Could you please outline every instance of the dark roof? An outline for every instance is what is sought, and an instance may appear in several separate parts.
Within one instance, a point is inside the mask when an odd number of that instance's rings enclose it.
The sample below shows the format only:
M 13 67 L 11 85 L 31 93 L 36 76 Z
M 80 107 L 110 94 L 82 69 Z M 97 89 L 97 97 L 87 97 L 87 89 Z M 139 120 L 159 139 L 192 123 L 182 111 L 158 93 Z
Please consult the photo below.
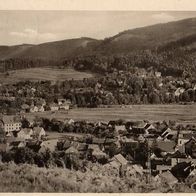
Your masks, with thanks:
M 157 147 L 163 151 L 166 152 L 173 152 L 176 145 L 174 141 L 161 141 L 157 142 Z

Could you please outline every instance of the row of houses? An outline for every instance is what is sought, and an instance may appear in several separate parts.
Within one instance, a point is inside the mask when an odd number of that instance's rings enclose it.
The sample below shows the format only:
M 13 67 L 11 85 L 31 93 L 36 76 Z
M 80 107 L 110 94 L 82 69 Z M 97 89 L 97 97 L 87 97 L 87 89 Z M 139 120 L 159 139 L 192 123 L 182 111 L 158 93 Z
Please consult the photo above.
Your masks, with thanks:
M 55 111 L 62 110 L 69 110 L 71 103 L 69 100 L 63 99 L 59 99 L 58 98 L 57 103 L 49 103 L 48 105 L 44 99 L 40 99 L 35 103 L 37 104 L 32 103 L 31 105 L 26 104 L 26 103 L 21 106 L 22 111 L 24 112 L 28 112 L 32 113 L 37 112 L 43 112 L 47 110 Z

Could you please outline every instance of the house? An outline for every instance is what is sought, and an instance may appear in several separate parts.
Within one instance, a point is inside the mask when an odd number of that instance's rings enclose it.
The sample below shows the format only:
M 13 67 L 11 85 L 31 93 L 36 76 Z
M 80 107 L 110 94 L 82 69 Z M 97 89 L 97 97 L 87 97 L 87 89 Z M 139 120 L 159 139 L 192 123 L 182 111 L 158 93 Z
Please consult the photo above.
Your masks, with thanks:
M 164 172 L 166 172 L 170 170 L 171 170 L 172 166 L 171 168 L 171 165 L 156 165 L 156 169 L 160 174 Z
M 50 139 L 52 140 L 42 141 L 41 145 L 40 143 L 41 149 L 40 147 L 39 152 L 46 152 L 46 150 L 49 150 L 50 152 L 54 152 L 56 149 L 58 141 L 58 139 Z
M 60 105 L 59 108 L 59 109 L 64 110 L 69 110 L 69 104 L 64 103 Z
M 155 76 L 158 78 L 162 77 L 161 76 L 161 72 L 155 71 Z
M 192 170 L 186 179 L 186 184 L 190 186 L 192 187 L 190 188 L 194 188 L 196 180 L 196 169 Z
M 43 105 L 39 105 L 38 107 L 37 105 L 38 111 L 39 112 L 44 112 L 45 110 Z
M 126 131 L 126 129 L 125 125 L 115 125 L 114 128 L 117 133 L 119 133 L 121 131 Z
M 191 156 L 192 158 L 196 158 L 196 140 L 193 136 L 189 141 L 184 144 L 185 146 L 185 152 L 186 154 Z
M 31 113 L 38 112 L 39 111 L 37 106 L 32 105 L 31 107 L 30 105 L 30 111 Z
M 65 154 L 68 155 L 79 155 L 79 152 L 75 147 L 71 146 L 66 150 L 65 149 Z
M 170 171 L 166 171 L 168 172 L 164 172 L 160 174 L 159 174 L 155 177 L 155 181 L 159 184 L 161 185 L 165 183 L 166 183 L 172 188 L 178 181 L 179 180 L 175 177 L 173 175 Z
M 30 128 L 26 128 L 22 129 L 18 132 L 17 137 L 19 138 L 28 139 L 32 139 L 33 134 L 33 130 Z
M 190 158 L 171 158 L 171 166 L 173 167 L 179 163 L 185 162 L 188 163 L 192 162 L 192 159 Z
M 128 147 L 132 149 L 136 149 L 139 145 L 138 141 L 135 140 L 131 138 L 127 138 L 126 136 L 120 138 L 120 143 L 122 147 Z
M 14 131 L 19 131 L 22 125 L 20 117 L 16 116 L 3 116 L 0 120 L 0 128 L 1 128 L 6 132 L 4 133 L 8 133 Z
M 121 166 L 125 166 L 129 163 L 128 162 L 122 155 L 123 154 L 119 154 L 115 155 L 112 159 L 112 163 L 114 161 L 117 165 Z
M 92 150 L 92 156 L 96 157 L 96 159 L 107 158 L 108 157 L 107 154 L 100 150 L 100 148 L 96 148 Z
M 180 131 L 178 138 L 178 145 L 181 146 L 188 142 L 192 137 L 195 137 L 196 139 L 196 134 L 194 134 L 191 132 L 186 131 L 188 132 L 186 133 L 187 132 L 183 133 L 185 132 L 181 133 Z
M 179 97 L 185 90 L 184 88 L 180 87 L 179 88 L 178 87 L 174 93 L 175 96 Z
M 21 107 L 23 111 L 24 110 L 26 112 L 28 112 L 30 108 L 31 107 L 27 104 L 23 104 Z
M 49 105 L 51 111 L 58 111 L 59 107 L 57 104 L 53 103 Z
M 165 140 L 173 140 L 177 139 L 178 131 L 174 130 L 169 129 L 171 128 L 166 128 L 162 131 L 164 131 L 161 135 L 161 137 Z
M 105 139 L 103 138 L 97 138 L 93 137 L 92 140 L 92 144 L 104 145 L 103 144 L 105 143 Z
M 144 129 L 145 129 L 145 134 L 147 135 L 153 133 L 151 134 L 156 134 L 157 132 L 157 130 L 153 124 L 147 123 Z
M 37 99 L 36 101 L 36 105 L 39 106 L 45 106 L 46 104 L 46 103 L 45 99 L 39 98 L 41 99 Z
M 33 134 L 34 138 L 39 139 L 39 140 L 46 136 L 46 132 L 45 132 L 44 128 L 40 127 L 34 127 L 33 130 Z
M 86 152 L 88 148 L 88 145 L 86 143 L 74 142 L 71 144 L 80 152 Z
M 173 153 L 175 150 L 176 143 L 173 141 L 161 141 L 157 142 L 157 148 L 158 148 L 163 152 L 169 153 Z
M 66 101 L 66 99 L 58 99 L 57 101 L 59 106 L 60 105 L 61 105 L 65 103 Z
M 144 134 L 145 132 L 145 128 L 147 124 L 146 122 L 142 121 L 135 121 L 137 122 L 132 122 L 131 128 L 132 126 L 132 132 L 136 134 Z

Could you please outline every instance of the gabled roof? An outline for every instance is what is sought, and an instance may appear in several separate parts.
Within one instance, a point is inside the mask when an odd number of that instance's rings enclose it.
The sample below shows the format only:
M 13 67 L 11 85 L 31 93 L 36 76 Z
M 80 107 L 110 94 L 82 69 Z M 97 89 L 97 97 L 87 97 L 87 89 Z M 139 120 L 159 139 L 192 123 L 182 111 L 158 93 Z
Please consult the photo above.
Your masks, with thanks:
M 45 130 L 41 127 L 34 127 L 33 130 L 34 134 L 38 134 L 39 135 L 42 130 Z
M 21 129 L 18 133 L 22 133 L 26 135 L 28 135 L 32 133 L 32 129 L 30 128 L 25 128 Z
M 90 149 L 95 150 L 100 149 L 99 146 L 100 145 L 94 144 L 88 144 L 88 149 Z
M 8 124 L 19 123 L 21 122 L 21 120 L 19 116 L 14 116 L 4 115 L 1 120 L 2 120 L 4 124 Z
M 157 142 L 157 147 L 161 150 L 165 152 L 173 152 L 176 145 L 174 141 L 163 141 L 159 140 L 161 141 Z
M 117 131 L 126 130 L 126 129 L 125 125 L 115 125 L 115 130 Z
M 196 138 L 192 137 L 190 140 L 185 143 L 185 145 L 191 142 L 192 142 L 196 143 Z
M 27 104 L 24 104 L 20 107 L 25 110 L 25 109 L 29 109 L 31 107 Z
M 135 164 L 131 166 L 133 167 L 133 169 L 138 173 L 141 175 L 143 174 L 143 168 L 140 166 Z
M 54 151 L 57 145 L 58 139 L 51 139 L 53 140 L 42 141 L 41 146 L 44 146 L 47 150 L 47 147 L 50 151 Z
M 78 154 L 79 152 L 77 149 L 72 146 L 68 148 L 65 152 L 67 154 Z
M 52 103 L 48 105 L 50 106 L 48 107 L 59 107 L 58 104 L 54 103 Z
M 173 154 L 169 156 L 172 158 L 186 158 L 188 156 L 186 154 L 181 152 L 178 150 Z
M 173 131 L 168 127 L 164 127 L 162 130 L 163 134 L 165 131 Z
M 192 138 L 192 137 L 196 137 L 196 134 L 190 133 L 180 133 L 179 135 L 179 139 L 183 139 L 188 140 Z
M 118 162 L 122 165 L 126 165 L 128 161 L 121 155 L 123 154 L 118 154 L 116 155 L 112 158 L 112 159 Z
M 165 180 L 166 180 L 167 183 L 171 185 L 172 185 L 178 182 L 178 179 L 175 177 L 173 175 L 170 171 L 166 171 L 168 172 L 164 172 L 160 174 L 159 173 L 159 177 Z

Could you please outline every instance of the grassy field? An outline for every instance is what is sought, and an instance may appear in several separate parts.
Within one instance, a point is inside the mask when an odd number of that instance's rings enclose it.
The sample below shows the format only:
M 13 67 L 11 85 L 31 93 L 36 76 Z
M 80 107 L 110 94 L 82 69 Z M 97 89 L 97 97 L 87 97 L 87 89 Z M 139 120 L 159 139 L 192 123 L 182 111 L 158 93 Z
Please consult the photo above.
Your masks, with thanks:
M 191 123 L 196 124 L 196 104 L 192 105 L 134 105 L 130 108 L 121 108 L 117 107 L 111 108 L 83 108 L 71 109 L 68 113 L 68 114 L 62 111 L 59 111 L 55 113 L 48 112 L 29 114 L 26 115 L 34 118 L 35 114 L 37 116 L 51 118 L 61 119 L 71 118 L 75 120 L 79 120 L 100 121 L 106 121 L 118 119 L 133 120 L 148 120 L 153 121 L 174 120 L 180 123 L 186 123 L 184 124 Z
M 58 81 L 69 80 L 73 78 L 75 80 L 80 80 L 84 78 L 87 78 L 92 77 L 92 74 L 84 72 L 80 72 L 70 68 L 64 69 L 60 69 L 52 68 L 46 67 L 48 68 L 32 68 L 19 70 L 9 71 L 9 76 L 5 76 L 5 74 L 0 74 L 0 83 L 10 83 L 27 80 L 37 81 L 42 80 Z

